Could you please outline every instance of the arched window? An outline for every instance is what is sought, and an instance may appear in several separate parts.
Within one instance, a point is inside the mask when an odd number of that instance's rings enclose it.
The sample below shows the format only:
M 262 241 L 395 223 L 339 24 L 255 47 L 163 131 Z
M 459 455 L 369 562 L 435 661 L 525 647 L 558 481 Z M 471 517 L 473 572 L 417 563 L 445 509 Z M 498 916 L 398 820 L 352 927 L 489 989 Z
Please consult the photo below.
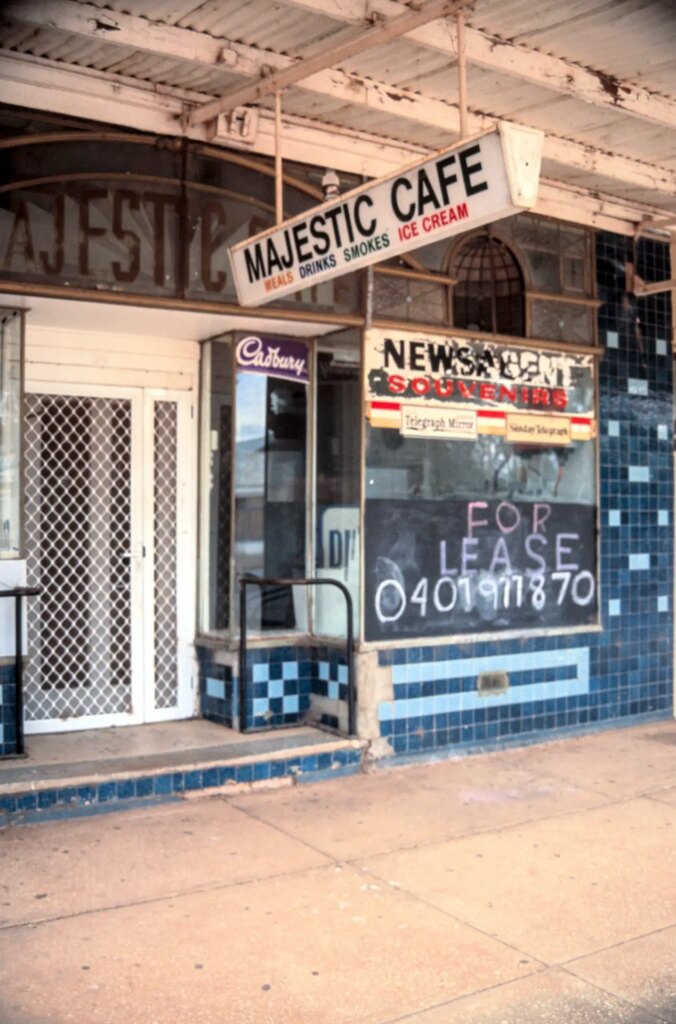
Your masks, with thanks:
M 514 254 L 506 244 L 492 235 L 489 229 L 481 234 L 473 235 L 457 248 L 451 257 L 450 274 L 456 282 L 453 288 L 453 324 L 458 327 L 490 333 L 525 336 L 524 295 L 524 278 L 519 264 Z

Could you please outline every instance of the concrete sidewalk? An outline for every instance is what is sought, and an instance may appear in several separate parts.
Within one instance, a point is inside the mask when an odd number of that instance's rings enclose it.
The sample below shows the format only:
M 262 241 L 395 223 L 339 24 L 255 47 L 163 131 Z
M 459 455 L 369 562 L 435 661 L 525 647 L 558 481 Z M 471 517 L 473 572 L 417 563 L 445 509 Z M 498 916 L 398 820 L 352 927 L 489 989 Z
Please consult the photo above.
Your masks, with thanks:
M 513 751 L 372 773 L 310 786 L 197 799 L 131 812 L 14 828 L 0 833 L 0 1023 L 11 1024 L 386 1024 L 646 1024 L 676 1020 L 676 723 L 665 722 Z

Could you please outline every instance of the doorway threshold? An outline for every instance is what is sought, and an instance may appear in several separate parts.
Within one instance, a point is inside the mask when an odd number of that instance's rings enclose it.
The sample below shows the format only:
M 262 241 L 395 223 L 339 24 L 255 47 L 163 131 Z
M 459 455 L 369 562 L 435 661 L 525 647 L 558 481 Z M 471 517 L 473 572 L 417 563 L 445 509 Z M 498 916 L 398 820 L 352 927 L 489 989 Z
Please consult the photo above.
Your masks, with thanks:
M 0 824 L 43 820 L 131 807 L 186 798 L 190 795 L 227 795 L 243 786 L 267 786 L 319 781 L 360 770 L 366 743 L 340 738 L 306 725 L 258 735 L 245 735 L 215 723 L 196 719 L 186 721 L 27 737 L 27 760 L 0 762 Z

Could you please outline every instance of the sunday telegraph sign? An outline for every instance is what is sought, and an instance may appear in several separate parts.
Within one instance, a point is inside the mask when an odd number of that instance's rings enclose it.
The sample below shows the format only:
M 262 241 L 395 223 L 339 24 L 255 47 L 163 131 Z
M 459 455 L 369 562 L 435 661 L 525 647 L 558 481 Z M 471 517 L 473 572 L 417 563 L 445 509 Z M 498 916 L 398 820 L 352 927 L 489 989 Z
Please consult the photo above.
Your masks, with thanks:
M 239 301 L 242 306 L 256 306 L 348 272 L 533 207 L 536 203 L 543 137 L 540 130 L 502 123 L 499 128 L 441 151 L 432 158 L 345 194 L 231 248 L 229 253 Z

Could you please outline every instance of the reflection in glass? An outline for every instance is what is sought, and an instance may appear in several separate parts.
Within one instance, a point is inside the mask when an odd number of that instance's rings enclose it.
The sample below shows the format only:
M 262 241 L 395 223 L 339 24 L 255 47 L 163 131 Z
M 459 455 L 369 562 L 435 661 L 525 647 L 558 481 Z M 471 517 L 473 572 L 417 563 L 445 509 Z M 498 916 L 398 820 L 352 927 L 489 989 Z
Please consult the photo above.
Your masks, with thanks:
M 235 575 L 286 578 L 305 577 L 307 402 L 307 388 L 299 382 L 238 371 L 236 383 L 235 469 Z M 305 597 L 300 588 L 270 587 L 248 587 L 248 624 L 252 630 L 284 631 L 307 628 Z
M 203 392 L 206 405 L 204 410 L 202 446 L 208 460 L 204 484 L 208 490 L 203 496 L 204 503 L 202 529 L 202 571 L 203 575 L 202 628 L 208 631 L 228 631 L 230 624 L 231 599 L 230 588 L 231 533 L 231 473 L 233 397 L 232 392 L 232 364 L 231 345 L 225 342 L 214 342 L 204 347 L 204 363 Z
M 18 311 L 0 310 L 0 558 L 18 558 L 20 554 L 20 471 L 21 449 L 21 338 L 22 324 L 21 315 Z
M 403 437 L 398 431 L 367 427 L 366 498 L 443 500 L 449 498 L 500 498 L 508 500 L 539 500 L 593 504 L 595 492 L 595 451 L 593 441 L 581 441 L 558 447 L 513 444 L 498 436 L 480 435 L 475 440 L 447 440 Z
M 355 630 L 359 619 L 359 519 L 360 365 L 360 338 L 357 330 L 337 333 L 324 340 L 327 351 L 319 351 L 317 359 L 316 498 L 317 515 L 315 569 L 318 578 L 332 578 L 346 584 L 352 596 Z M 346 617 L 344 597 L 336 587 L 316 587 L 314 631 L 320 636 L 345 636 Z

